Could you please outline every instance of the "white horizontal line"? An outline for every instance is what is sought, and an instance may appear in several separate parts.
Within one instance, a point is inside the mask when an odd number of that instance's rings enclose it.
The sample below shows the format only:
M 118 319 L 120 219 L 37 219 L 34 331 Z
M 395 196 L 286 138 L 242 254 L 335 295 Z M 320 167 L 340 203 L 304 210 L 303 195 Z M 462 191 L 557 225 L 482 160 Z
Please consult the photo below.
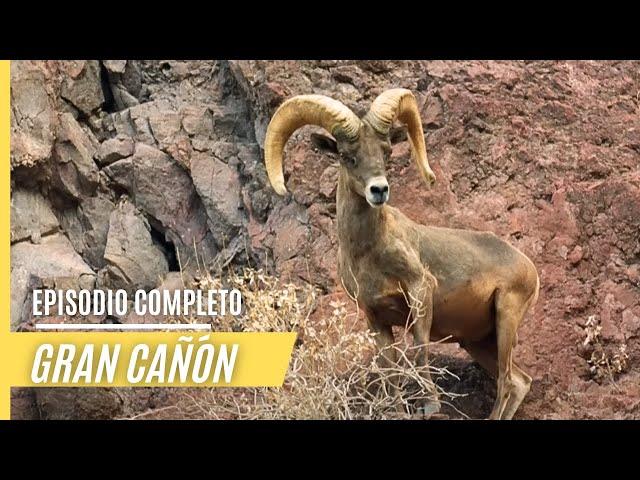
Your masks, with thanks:
M 211 331 L 211 324 L 46 324 L 43 323 L 34 325 L 37 330 L 204 330 Z

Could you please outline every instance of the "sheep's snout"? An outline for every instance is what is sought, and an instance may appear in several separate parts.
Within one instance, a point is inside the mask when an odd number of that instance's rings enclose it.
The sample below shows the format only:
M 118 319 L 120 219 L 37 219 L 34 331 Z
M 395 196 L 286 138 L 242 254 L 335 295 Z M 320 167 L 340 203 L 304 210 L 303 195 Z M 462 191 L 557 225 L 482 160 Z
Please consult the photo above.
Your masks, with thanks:
M 374 207 L 378 207 L 389 201 L 389 186 L 385 177 L 372 177 L 367 183 L 365 190 L 365 196 L 368 203 Z

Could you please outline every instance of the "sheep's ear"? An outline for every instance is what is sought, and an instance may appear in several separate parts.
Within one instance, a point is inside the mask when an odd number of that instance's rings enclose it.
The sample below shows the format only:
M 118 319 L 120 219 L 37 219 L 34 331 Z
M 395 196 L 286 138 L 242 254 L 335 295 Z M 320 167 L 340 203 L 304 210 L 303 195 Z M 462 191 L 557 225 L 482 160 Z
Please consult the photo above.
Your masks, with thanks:
M 320 150 L 327 151 L 333 153 L 338 153 L 337 144 L 336 140 L 330 136 L 318 133 L 311 133 L 311 140 L 314 146 Z

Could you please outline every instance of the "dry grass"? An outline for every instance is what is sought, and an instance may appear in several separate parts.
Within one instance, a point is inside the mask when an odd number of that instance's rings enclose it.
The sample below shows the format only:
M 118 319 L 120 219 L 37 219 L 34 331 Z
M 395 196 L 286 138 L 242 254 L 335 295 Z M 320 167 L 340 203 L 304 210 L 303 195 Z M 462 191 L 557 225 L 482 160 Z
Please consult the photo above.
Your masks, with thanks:
M 300 286 L 284 283 L 260 271 L 246 270 L 240 275 L 231 273 L 224 281 L 207 275 L 197 280 L 199 288 L 206 289 L 232 285 L 243 293 L 244 314 L 237 318 L 229 316 L 213 321 L 214 331 L 296 331 L 299 335 L 282 388 L 204 389 L 191 389 L 180 392 L 178 404 L 181 416 L 188 418 L 223 419 L 382 419 L 423 417 L 419 412 L 420 405 L 433 401 L 435 391 L 443 404 L 455 396 L 443 391 L 436 383 L 439 377 L 450 374 L 445 368 L 417 367 L 414 362 L 416 347 L 411 345 L 405 332 L 401 341 L 391 347 L 396 350 L 400 361 L 394 367 L 383 367 L 379 365 L 373 334 L 363 329 L 344 303 L 332 303 L 330 311 L 319 319 L 310 318 L 317 306 L 318 294 L 310 285 Z M 394 380 L 399 387 L 397 395 L 390 395 L 390 388 Z M 430 368 L 433 381 L 427 381 L 423 376 L 426 368 Z

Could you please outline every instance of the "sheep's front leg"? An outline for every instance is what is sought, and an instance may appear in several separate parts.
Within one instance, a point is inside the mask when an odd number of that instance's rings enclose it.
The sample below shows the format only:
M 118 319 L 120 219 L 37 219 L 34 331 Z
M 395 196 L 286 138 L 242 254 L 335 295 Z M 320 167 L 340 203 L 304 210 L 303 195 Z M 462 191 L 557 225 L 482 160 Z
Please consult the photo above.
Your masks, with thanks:
M 383 323 L 376 319 L 370 312 L 366 315 L 370 331 L 374 333 L 374 337 L 376 344 L 378 353 L 377 362 L 379 367 L 388 371 L 396 366 L 398 361 L 396 349 L 394 348 L 395 340 L 391 326 Z M 397 413 L 404 413 L 404 409 L 400 398 L 400 393 L 397 376 L 392 376 L 387 386 L 389 395 L 393 400 Z
M 432 401 L 426 402 L 423 408 L 425 415 L 430 415 L 436 413 L 440 410 L 440 404 L 436 387 L 432 380 L 428 359 L 431 326 L 433 317 L 433 295 L 436 285 L 436 279 L 428 271 L 424 271 L 420 278 L 407 286 L 407 293 L 409 305 L 411 309 L 411 328 L 413 335 L 415 345 L 418 349 L 416 360 L 416 364 L 420 371 L 420 374 L 427 383 L 427 386 L 431 393 Z

